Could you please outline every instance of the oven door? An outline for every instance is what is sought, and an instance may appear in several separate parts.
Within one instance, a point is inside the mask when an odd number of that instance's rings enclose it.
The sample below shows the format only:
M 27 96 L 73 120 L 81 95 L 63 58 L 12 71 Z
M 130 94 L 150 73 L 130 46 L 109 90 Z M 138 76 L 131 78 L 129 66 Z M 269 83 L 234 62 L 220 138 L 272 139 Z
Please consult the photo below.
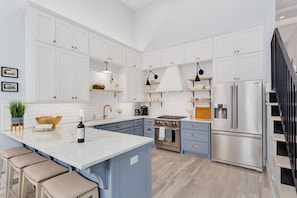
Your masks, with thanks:
M 180 152 L 180 130 L 179 128 L 165 127 L 155 127 L 155 139 L 156 147 L 162 149 L 170 150 L 173 151 Z

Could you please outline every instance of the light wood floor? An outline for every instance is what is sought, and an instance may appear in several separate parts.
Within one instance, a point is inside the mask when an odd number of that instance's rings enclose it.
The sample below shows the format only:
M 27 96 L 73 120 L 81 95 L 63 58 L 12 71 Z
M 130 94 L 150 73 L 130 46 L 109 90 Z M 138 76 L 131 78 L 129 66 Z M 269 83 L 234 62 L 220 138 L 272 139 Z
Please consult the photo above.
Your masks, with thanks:
M 265 172 L 261 173 L 251 170 L 211 161 L 203 158 L 166 151 L 158 149 L 152 149 L 152 190 L 153 198 L 232 198 L 272 198 L 272 196 L 267 174 Z

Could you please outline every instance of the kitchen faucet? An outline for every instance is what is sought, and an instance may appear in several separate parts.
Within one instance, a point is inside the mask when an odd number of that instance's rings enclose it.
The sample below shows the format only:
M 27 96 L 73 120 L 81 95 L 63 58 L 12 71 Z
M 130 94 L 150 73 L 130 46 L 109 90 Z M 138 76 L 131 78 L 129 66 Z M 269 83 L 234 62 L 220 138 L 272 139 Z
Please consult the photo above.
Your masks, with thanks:
M 109 105 L 105 105 L 103 108 L 103 119 L 104 119 L 108 116 L 105 112 L 106 107 L 109 107 L 111 113 L 112 111 L 112 107 Z

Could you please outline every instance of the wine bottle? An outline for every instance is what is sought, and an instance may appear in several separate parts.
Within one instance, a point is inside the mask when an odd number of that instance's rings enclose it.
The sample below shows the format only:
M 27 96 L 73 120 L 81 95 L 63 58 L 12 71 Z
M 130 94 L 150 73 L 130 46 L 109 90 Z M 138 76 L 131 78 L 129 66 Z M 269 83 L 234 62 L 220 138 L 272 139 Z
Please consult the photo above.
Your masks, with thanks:
M 85 127 L 82 121 L 81 120 L 77 127 L 77 139 L 78 143 L 82 143 L 84 142 L 85 134 Z

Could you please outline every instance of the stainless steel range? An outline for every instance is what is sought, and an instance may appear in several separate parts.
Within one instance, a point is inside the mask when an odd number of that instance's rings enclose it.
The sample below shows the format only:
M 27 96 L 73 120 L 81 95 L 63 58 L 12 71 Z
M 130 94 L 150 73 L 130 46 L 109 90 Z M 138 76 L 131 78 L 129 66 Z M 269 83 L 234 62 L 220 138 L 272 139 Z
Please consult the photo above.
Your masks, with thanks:
M 178 152 L 180 152 L 181 148 L 181 143 L 180 138 L 181 140 L 180 127 L 180 119 L 185 118 L 184 116 L 180 116 L 162 115 L 155 119 L 155 137 L 156 147 L 162 149 Z

